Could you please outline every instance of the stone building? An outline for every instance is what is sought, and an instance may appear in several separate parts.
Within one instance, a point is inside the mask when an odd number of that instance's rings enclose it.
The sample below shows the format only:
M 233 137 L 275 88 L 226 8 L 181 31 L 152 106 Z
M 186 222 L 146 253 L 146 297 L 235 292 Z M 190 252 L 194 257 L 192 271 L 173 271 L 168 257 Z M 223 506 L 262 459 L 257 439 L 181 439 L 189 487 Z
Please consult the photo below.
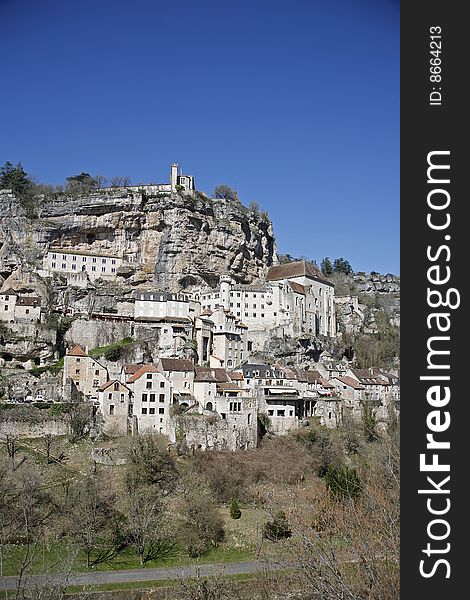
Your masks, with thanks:
M 170 411 L 172 403 L 172 388 L 171 381 L 153 364 L 141 365 L 141 368 L 127 379 L 126 385 L 132 391 L 133 403 L 133 412 L 137 425 L 138 432 L 149 432 L 160 433 L 168 436 L 171 441 L 175 441 L 175 433 L 171 418 Z
M 99 252 L 93 253 L 75 248 L 59 248 L 50 247 L 47 252 L 44 261 L 44 269 L 50 273 L 61 273 L 59 274 L 87 277 L 92 281 L 99 278 L 112 279 L 116 277 L 118 268 L 122 265 L 122 257 Z
M 247 326 L 242 322 L 229 310 L 220 306 L 212 310 L 207 308 L 203 314 L 213 323 L 212 340 L 212 349 L 210 357 L 210 362 L 211 366 L 219 366 L 231 369 L 237 366 L 248 358 L 247 345 Z
M 99 390 L 109 379 L 107 368 L 91 357 L 80 346 L 76 345 L 68 350 L 64 358 L 63 384 L 64 390 L 69 388 L 71 381 L 78 391 L 82 393 L 85 399 L 94 401 L 98 401 L 98 396 Z
M 292 336 L 304 333 L 334 337 L 336 333 L 336 326 L 334 306 L 334 285 L 328 281 L 315 265 L 306 261 L 298 261 L 290 263 L 269 267 L 265 283 L 258 285 L 239 285 L 228 275 L 221 275 L 219 287 L 215 289 L 206 288 L 195 291 L 195 297 L 200 301 L 202 309 L 214 310 L 220 307 L 230 311 L 247 325 L 249 331 L 263 331 L 283 326 L 288 328 Z
M 37 296 L 21 296 L 14 289 L 10 288 L 0 293 L 0 319 L 9 323 L 21 323 L 30 322 L 34 323 L 40 321 L 41 315 L 41 298 Z
M 102 415 L 104 425 L 103 430 L 106 432 L 111 432 L 125 435 L 132 431 L 132 417 L 133 413 L 132 394 L 130 388 L 118 380 L 113 380 L 107 382 L 98 388 L 99 413 Z

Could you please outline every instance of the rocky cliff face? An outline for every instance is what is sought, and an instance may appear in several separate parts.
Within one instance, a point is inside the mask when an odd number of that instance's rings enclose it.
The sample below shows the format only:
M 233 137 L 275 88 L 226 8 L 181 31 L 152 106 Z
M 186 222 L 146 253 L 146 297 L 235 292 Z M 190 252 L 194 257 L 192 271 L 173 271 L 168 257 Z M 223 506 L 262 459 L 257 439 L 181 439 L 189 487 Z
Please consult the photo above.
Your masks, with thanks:
M 90 252 L 112 253 L 124 257 L 123 265 L 118 272 L 118 281 L 124 286 L 153 285 L 173 291 L 200 284 L 215 285 L 225 269 L 240 283 L 249 283 L 262 276 L 269 266 L 277 261 L 275 242 L 271 222 L 267 216 L 247 209 L 238 202 L 223 200 L 212 200 L 200 194 L 193 197 L 176 194 L 150 197 L 144 194 L 119 190 L 114 192 L 96 191 L 83 196 L 75 197 L 59 194 L 49 198 L 37 198 L 37 204 L 26 206 L 9 193 L 0 193 L 0 274 L 4 280 L 18 269 L 24 270 L 41 268 L 43 259 L 50 245 Z

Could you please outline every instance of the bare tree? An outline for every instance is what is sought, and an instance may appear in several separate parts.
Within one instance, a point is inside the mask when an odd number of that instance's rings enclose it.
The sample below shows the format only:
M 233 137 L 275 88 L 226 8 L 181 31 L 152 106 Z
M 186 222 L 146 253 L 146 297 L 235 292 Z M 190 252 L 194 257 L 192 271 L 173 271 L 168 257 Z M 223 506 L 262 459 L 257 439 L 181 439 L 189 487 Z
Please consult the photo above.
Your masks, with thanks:
M 117 176 L 112 178 L 111 178 L 110 182 L 112 187 L 123 187 L 130 186 L 131 184 L 131 178 L 128 176 Z

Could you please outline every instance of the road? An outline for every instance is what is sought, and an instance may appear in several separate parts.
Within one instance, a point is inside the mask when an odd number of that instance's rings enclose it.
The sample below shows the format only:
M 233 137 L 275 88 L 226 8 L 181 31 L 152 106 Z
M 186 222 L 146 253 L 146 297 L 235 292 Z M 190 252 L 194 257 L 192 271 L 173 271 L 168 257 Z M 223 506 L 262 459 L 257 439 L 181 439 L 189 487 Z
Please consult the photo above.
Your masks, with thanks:
M 200 576 L 221 575 L 232 575 L 256 573 L 265 569 L 275 569 L 278 565 L 260 560 L 239 562 L 230 562 L 218 564 L 206 564 L 176 567 L 160 568 L 150 568 L 129 570 L 77 573 L 69 575 L 68 585 L 98 585 L 122 583 L 185 578 L 194 577 L 198 572 Z M 16 588 L 18 576 L 7 576 L 0 579 L 0 589 L 12 589 Z M 63 579 L 64 575 L 54 575 L 47 578 L 50 581 L 56 579 Z M 29 579 L 41 580 L 41 576 L 25 577 L 25 581 Z

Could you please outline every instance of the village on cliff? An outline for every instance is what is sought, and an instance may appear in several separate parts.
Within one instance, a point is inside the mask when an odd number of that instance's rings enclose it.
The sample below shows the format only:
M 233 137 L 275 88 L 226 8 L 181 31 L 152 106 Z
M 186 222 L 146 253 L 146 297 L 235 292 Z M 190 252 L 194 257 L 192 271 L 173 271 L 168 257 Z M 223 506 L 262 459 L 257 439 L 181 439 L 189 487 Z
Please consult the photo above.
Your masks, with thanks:
M 166 435 L 171 443 L 195 449 L 245 449 L 255 447 L 266 432 L 278 436 L 308 425 L 312 419 L 327 427 L 338 427 L 348 420 L 359 422 L 370 413 L 381 427 L 399 415 L 400 394 L 398 365 L 386 370 L 375 364 L 357 369 L 353 355 L 333 356 L 328 344 L 365 326 L 363 308 L 355 295 L 335 295 L 335 285 L 312 261 L 279 262 L 270 221 L 256 209 L 248 213 L 226 198 L 208 198 L 196 190 L 194 178 L 172 164 L 169 183 L 102 187 L 75 199 L 60 193 L 45 202 L 31 220 L 27 207 L 19 206 L 11 189 L 0 190 L 4 219 L 4 238 L 0 252 L 1 282 L 0 301 L 2 401 L 33 405 L 40 403 L 86 403 L 93 407 L 93 428 L 99 432 L 127 435 L 149 431 Z M 380 280 L 378 286 L 396 292 L 397 282 Z M 63 425 L 42 423 L 33 426 L 58 432 Z

